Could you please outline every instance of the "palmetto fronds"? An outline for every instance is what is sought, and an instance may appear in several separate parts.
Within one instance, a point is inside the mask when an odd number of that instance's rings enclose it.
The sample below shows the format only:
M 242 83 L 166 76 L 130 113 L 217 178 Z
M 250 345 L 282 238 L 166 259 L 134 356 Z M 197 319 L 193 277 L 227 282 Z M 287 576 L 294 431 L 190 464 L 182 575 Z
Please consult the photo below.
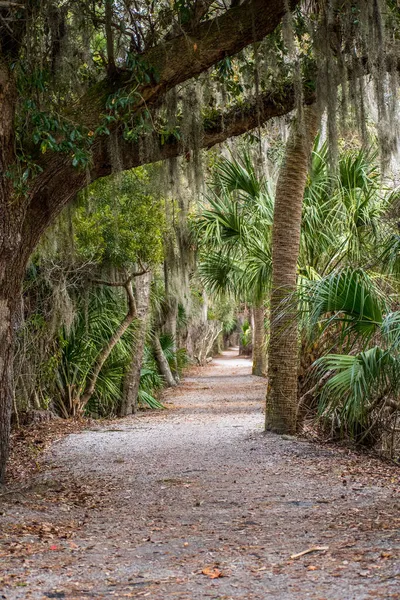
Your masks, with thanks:
M 238 192 L 243 199 L 252 201 L 260 195 L 264 190 L 265 182 L 260 178 L 256 174 L 252 160 L 249 153 L 245 152 L 240 160 L 233 158 L 229 160 L 223 160 L 216 166 L 213 183 L 214 187 L 224 189 L 227 193 Z
M 273 195 L 266 181 L 257 177 L 249 156 L 245 154 L 242 160 L 224 160 L 217 166 L 215 180 L 210 193 L 201 207 L 201 213 L 194 225 L 200 249 L 199 271 L 202 282 L 211 293 L 227 293 L 239 299 L 247 299 L 258 302 L 264 297 L 270 283 L 271 263 L 270 239 L 273 214 Z
M 368 420 L 372 408 L 381 408 L 385 403 L 386 398 L 392 395 L 398 396 L 399 390 L 400 361 L 398 355 L 378 346 L 373 347 L 353 355 L 328 355 L 318 360 L 317 365 L 323 371 L 332 371 L 333 375 L 325 385 L 320 400 L 320 413 L 329 415 L 338 409 L 343 419 L 348 425 L 368 424 Z
M 55 401 L 61 413 L 66 416 L 74 411 L 74 402 L 84 389 L 98 354 L 113 334 L 119 325 L 123 317 L 125 308 L 123 296 L 106 287 L 94 287 L 78 304 L 74 322 L 69 331 L 63 330 L 61 334 L 61 351 L 60 360 L 56 372 L 57 393 Z M 125 366 L 130 357 L 130 349 L 133 343 L 134 327 L 132 326 L 115 347 L 100 372 L 93 397 L 87 405 L 87 412 L 102 415 L 115 413 L 121 394 L 121 385 Z
M 303 270 L 311 266 L 322 275 L 329 273 L 340 267 L 350 263 L 354 266 L 360 266 L 370 261 L 371 250 L 381 244 L 387 236 L 383 222 L 383 217 L 398 197 L 383 184 L 376 162 L 376 154 L 371 151 L 363 150 L 345 153 L 340 157 L 337 174 L 331 175 L 328 163 L 326 145 L 320 148 L 316 146 L 313 153 L 309 179 L 304 198 L 302 225 L 302 236 L 299 268 Z
M 340 325 L 342 339 L 351 339 L 353 349 L 350 354 L 329 354 L 319 359 L 316 364 L 320 374 L 331 374 L 323 387 L 320 397 L 320 413 L 328 415 L 338 410 L 344 424 L 350 427 L 368 424 L 372 411 L 382 409 L 386 406 L 396 407 L 400 393 L 400 311 L 388 312 L 390 301 L 366 272 L 348 269 L 309 284 L 309 298 L 310 318 L 314 325 L 323 323 L 324 328 Z
M 385 306 L 384 297 L 368 274 L 361 269 L 352 269 L 348 267 L 323 278 L 309 283 L 305 288 L 307 295 L 309 310 L 309 319 L 312 325 L 325 321 L 325 325 L 334 322 L 340 322 L 344 327 L 346 334 L 353 332 L 369 337 L 373 335 L 381 325 Z
M 58 411 L 66 417 L 74 412 L 74 403 L 85 388 L 87 380 L 90 376 L 96 357 L 115 331 L 125 314 L 125 298 L 113 288 L 96 286 L 78 303 L 75 319 L 71 328 L 61 332 L 60 347 L 60 354 L 55 373 L 55 391 L 52 395 Z M 88 414 L 106 416 L 117 414 L 122 392 L 123 380 L 127 365 L 130 361 L 136 333 L 134 322 L 115 346 L 102 368 L 96 383 L 95 391 L 85 409 Z M 140 405 L 152 408 L 164 408 L 156 396 L 164 384 L 152 352 L 151 343 L 145 346 L 143 365 L 141 372 L 138 399 Z M 181 350 L 176 351 L 170 337 L 163 335 L 161 342 L 166 358 L 171 364 L 176 360 L 179 370 L 187 364 L 186 356 Z

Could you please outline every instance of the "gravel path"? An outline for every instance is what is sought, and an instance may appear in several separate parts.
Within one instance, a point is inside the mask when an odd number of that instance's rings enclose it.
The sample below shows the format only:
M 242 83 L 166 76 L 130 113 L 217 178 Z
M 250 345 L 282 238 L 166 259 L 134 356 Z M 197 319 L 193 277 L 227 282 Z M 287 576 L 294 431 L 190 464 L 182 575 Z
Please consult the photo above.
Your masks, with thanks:
M 400 599 L 398 473 L 395 468 L 363 456 L 302 441 L 263 434 L 263 407 L 265 380 L 251 376 L 251 363 L 230 350 L 203 369 L 194 369 L 179 388 L 168 392 L 165 399 L 170 411 L 144 414 L 69 436 L 53 446 L 40 475 L 26 492 L 4 497 L 0 506 L 2 541 L 0 548 L 0 597 L 9 599 L 84 598 L 216 599 L 343 600 Z M 311 549 L 315 549 L 296 558 L 292 556 Z

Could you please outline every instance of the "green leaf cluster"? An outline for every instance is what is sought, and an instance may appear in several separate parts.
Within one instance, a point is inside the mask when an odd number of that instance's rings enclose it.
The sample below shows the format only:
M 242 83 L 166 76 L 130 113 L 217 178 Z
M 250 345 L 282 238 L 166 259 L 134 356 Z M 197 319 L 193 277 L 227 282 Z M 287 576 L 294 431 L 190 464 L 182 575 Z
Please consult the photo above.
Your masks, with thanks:
M 165 219 L 164 200 L 158 196 L 149 193 L 149 175 L 143 167 L 133 171 L 125 172 L 109 178 L 100 180 L 91 186 L 81 200 L 81 204 L 76 210 L 73 221 L 75 236 L 75 245 L 78 256 L 85 260 L 95 261 L 96 263 L 111 265 L 118 268 L 130 268 L 135 264 L 141 263 L 151 266 L 159 265 L 163 259 L 163 237 L 165 230 Z

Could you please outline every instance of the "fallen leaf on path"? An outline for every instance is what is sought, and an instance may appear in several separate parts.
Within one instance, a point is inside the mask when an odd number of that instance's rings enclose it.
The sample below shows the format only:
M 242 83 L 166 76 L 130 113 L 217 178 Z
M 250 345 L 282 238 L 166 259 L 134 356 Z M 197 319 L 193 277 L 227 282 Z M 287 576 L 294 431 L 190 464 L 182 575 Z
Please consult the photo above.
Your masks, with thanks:
M 204 575 L 205 575 L 211 579 L 213 579 L 220 578 L 225 576 L 218 568 L 214 567 L 206 567 L 200 572 Z
M 327 551 L 329 548 L 329 546 L 315 546 L 317 547 L 312 547 L 299 553 L 291 555 L 290 558 L 293 559 L 299 558 L 307 554 L 315 552 L 323 551 Z

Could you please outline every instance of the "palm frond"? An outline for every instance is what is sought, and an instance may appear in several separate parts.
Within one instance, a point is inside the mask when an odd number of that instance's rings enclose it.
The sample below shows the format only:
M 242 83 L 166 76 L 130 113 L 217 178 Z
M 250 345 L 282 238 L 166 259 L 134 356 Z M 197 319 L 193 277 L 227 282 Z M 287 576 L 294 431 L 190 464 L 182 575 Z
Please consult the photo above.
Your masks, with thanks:
M 217 164 L 215 173 L 217 185 L 221 186 L 229 193 L 237 191 L 242 192 L 246 195 L 248 199 L 254 199 L 258 197 L 261 191 L 263 183 L 257 176 L 251 159 L 249 154 L 245 152 L 240 160 L 233 158 L 229 160 L 223 160 Z
M 391 393 L 399 394 L 399 377 L 400 365 L 399 358 L 377 345 L 367 350 L 354 355 L 327 355 L 316 361 L 316 365 L 322 373 L 332 370 L 333 374 L 324 385 L 320 399 L 320 414 L 328 415 L 339 409 L 344 421 L 349 425 L 362 424 L 367 420 L 372 402 L 379 398 L 383 404 L 385 396 Z
M 309 282 L 307 294 L 307 301 L 310 311 L 310 322 L 316 324 L 324 318 L 329 325 L 333 321 L 345 323 L 347 331 L 351 330 L 366 337 L 372 336 L 381 325 L 385 308 L 385 303 L 382 295 L 366 272 L 360 269 L 354 270 L 347 268 L 317 281 Z

